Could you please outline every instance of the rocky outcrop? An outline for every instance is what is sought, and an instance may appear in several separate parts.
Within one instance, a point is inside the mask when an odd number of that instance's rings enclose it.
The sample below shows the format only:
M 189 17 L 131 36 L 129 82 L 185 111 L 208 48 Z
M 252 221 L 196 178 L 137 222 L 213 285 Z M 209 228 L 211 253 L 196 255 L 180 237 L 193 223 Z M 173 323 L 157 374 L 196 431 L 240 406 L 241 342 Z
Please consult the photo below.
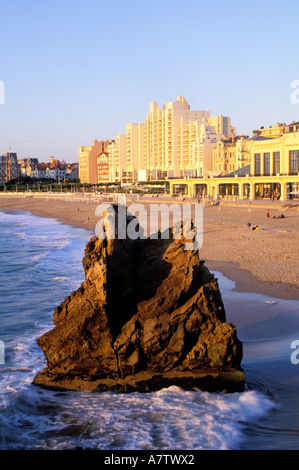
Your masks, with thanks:
M 212 391 L 218 390 L 235 391 L 244 389 L 244 373 L 241 367 L 242 344 L 238 339 L 235 327 L 226 321 L 225 311 L 217 281 L 199 258 L 198 250 L 184 250 L 184 239 L 175 239 L 170 235 L 169 239 L 145 239 L 101 239 L 94 237 L 87 243 L 83 260 L 85 280 L 79 289 L 66 298 L 54 312 L 54 328 L 38 339 L 37 344 L 43 349 L 47 362 L 47 368 L 34 378 L 34 384 L 57 389 L 106 391 L 152 391 L 166 386 L 177 385 L 187 389 L 197 388 Z M 127 215 L 127 224 L 133 218 Z

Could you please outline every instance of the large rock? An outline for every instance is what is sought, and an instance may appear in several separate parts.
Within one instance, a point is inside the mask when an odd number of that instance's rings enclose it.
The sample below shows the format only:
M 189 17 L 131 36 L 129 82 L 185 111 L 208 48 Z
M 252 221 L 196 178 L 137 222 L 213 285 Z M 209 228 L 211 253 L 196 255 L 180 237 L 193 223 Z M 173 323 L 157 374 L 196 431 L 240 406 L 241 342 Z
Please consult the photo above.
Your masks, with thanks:
M 117 239 L 101 239 L 94 237 L 87 243 L 83 260 L 85 280 L 79 289 L 66 298 L 54 312 L 54 328 L 38 339 L 37 344 L 43 349 L 47 362 L 47 368 L 34 378 L 34 383 L 50 388 L 75 390 L 152 391 L 166 386 L 175 385 L 188 389 L 239 391 L 244 389 L 245 376 L 241 367 L 242 353 L 242 343 L 238 340 L 235 327 L 226 321 L 225 311 L 217 281 L 199 258 L 198 250 L 185 250 L 184 239 L 176 239 L 170 235 L 169 239 Z M 127 223 L 132 222 L 132 217 L 127 214 Z

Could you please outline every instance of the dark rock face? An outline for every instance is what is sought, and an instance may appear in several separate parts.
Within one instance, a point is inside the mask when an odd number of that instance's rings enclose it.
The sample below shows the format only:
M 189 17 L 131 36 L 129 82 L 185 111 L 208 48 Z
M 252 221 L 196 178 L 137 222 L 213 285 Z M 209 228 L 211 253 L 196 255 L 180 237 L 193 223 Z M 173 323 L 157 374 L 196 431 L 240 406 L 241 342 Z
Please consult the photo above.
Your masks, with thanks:
M 225 312 L 217 281 L 199 258 L 197 250 L 185 251 L 183 239 L 149 239 L 140 240 L 120 239 L 104 240 L 94 237 L 87 243 L 83 260 L 85 281 L 77 291 L 68 296 L 54 312 L 54 328 L 38 339 L 37 343 L 42 349 L 47 360 L 47 368 L 33 380 L 35 384 L 56 389 L 80 390 L 149 391 L 172 385 L 177 385 L 187 389 L 196 388 L 212 391 L 218 390 L 235 391 L 244 389 L 245 375 L 241 368 L 242 344 L 238 339 L 235 327 L 226 321 Z M 133 219 L 127 215 L 127 223 Z

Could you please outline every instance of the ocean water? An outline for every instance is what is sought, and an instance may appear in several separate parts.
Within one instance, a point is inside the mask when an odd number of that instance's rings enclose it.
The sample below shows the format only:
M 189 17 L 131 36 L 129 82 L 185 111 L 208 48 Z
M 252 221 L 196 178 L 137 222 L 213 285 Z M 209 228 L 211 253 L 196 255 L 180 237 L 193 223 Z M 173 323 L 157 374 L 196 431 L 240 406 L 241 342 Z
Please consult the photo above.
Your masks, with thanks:
M 298 367 L 290 362 L 290 342 L 298 338 L 298 302 L 284 301 L 254 295 L 233 292 L 234 283 L 217 273 L 229 321 L 237 324 L 239 337 L 244 343 L 244 367 L 247 377 L 246 392 L 233 394 L 186 391 L 174 386 L 154 393 L 133 393 L 127 394 L 48 391 L 32 384 L 33 377 L 45 367 L 45 357 L 35 341 L 39 336 L 53 327 L 53 309 L 84 281 L 82 262 L 85 245 L 92 233 L 61 224 L 53 219 L 45 219 L 20 211 L 0 211 L 0 433 L 0 450 L 43 449 L 48 450 L 90 449 L 111 450 L 205 450 L 299 448 L 298 393 Z

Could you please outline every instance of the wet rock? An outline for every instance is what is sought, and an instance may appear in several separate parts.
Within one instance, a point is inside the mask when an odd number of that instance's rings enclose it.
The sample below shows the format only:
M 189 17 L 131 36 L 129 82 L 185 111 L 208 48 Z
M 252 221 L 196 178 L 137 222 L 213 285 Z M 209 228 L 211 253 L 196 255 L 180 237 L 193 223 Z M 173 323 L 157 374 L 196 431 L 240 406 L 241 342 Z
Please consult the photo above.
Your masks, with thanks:
M 226 321 L 225 311 L 217 281 L 199 258 L 199 250 L 186 250 L 183 237 L 179 239 L 173 237 L 171 232 L 169 238 L 131 240 L 129 236 L 121 240 L 117 235 L 114 239 L 101 239 L 95 236 L 87 243 L 83 260 L 85 280 L 79 289 L 66 298 L 54 312 L 54 328 L 38 339 L 37 344 L 43 349 L 47 362 L 47 367 L 33 379 L 35 384 L 54 389 L 106 391 L 150 391 L 176 384 L 186 389 L 239 391 L 244 389 L 245 376 L 241 367 L 242 353 L 242 344 L 238 338 L 235 326 Z M 132 222 L 132 216 L 126 214 L 126 224 Z M 117 222 L 118 214 L 115 206 L 115 218 Z

